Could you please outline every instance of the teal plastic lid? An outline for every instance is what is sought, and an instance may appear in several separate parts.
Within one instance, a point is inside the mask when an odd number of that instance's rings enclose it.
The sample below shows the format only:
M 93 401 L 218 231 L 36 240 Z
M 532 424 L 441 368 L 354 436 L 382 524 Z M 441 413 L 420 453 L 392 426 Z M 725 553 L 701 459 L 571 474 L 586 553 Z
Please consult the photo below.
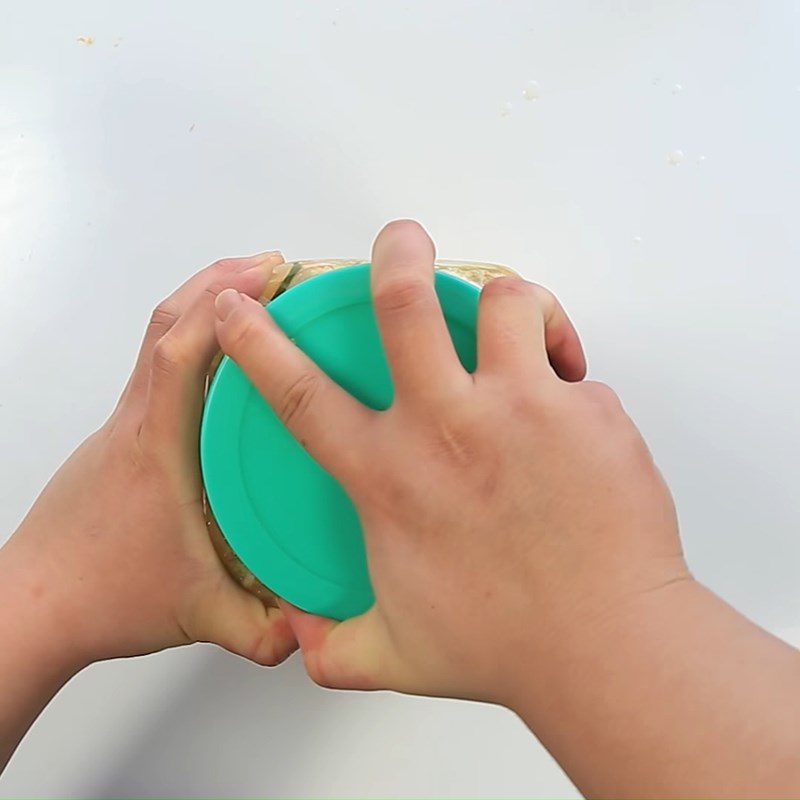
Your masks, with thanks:
M 362 531 L 354 506 L 338 482 L 322 469 L 291 435 L 237 365 L 227 357 L 222 360 L 209 389 L 201 427 L 200 450 L 202 473 L 210 508 L 227 541 L 246 567 L 267 587 L 296 606 L 313 613 L 344 620 L 370 608 L 374 598 L 368 575 Z M 333 379 L 362 402 L 376 410 L 390 407 L 394 391 L 372 308 L 368 263 L 328 272 L 293 287 L 267 305 L 269 311 L 281 329 Z M 476 326 L 479 289 L 452 275 L 436 272 L 435 286 L 456 350 L 466 370 L 474 371 L 476 356 Z M 427 480 L 422 469 L 418 480 Z

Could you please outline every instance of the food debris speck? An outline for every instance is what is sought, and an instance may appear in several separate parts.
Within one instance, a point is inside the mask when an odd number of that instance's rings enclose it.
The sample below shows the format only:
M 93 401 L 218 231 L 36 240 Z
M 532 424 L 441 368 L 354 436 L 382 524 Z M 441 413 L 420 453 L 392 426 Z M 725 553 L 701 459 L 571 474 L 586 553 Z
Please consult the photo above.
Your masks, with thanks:
M 113 46 L 115 48 L 117 48 L 123 39 L 121 38 L 123 37 L 116 37 L 118 38 L 114 41 Z
M 676 149 L 669 154 L 667 158 L 668 163 L 673 166 L 677 166 L 683 162 L 685 155 L 683 151 L 679 149 Z
M 523 98 L 528 101 L 534 101 L 538 99 L 541 93 L 540 86 L 536 80 L 530 80 L 522 91 Z
M 77 38 L 77 42 L 86 46 L 91 46 L 94 42 L 94 38 L 90 36 L 81 36 Z
M 191 132 L 195 129 L 195 123 L 192 123 L 189 128 L 188 131 Z

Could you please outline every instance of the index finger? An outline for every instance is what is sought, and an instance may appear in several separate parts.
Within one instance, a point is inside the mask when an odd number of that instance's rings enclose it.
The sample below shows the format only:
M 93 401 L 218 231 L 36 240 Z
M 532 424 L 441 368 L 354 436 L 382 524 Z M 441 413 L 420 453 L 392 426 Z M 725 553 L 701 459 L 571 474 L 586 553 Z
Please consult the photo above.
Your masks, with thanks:
M 327 471 L 337 478 L 345 479 L 363 472 L 365 449 L 361 445 L 375 413 L 360 403 L 331 379 L 284 334 L 260 303 L 230 288 L 216 298 L 216 331 L 221 347 L 242 369 L 292 434 Z

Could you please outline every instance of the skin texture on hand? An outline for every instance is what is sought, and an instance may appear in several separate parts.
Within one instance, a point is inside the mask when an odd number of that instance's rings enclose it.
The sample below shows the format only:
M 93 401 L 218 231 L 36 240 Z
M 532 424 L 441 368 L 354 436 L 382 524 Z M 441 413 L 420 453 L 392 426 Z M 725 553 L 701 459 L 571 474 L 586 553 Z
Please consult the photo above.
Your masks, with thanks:
M 417 223 L 402 221 L 388 225 L 374 243 L 371 278 L 375 312 L 395 387 L 394 405 L 378 413 L 363 406 L 318 370 L 282 333 L 259 305 L 235 290 L 219 294 L 217 332 L 223 350 L 238 362 L 297 439 L 346 488 L 362 522 L 375 603 L 364 615 L 338 623 L 284 605 L 312 679 L 331 688 L 379 689 L 477 699 L 504 704 L 520 714 L 585 793 L 597 796 L 796 796 L 800 788 L 800 728 L 789 724 L 788 700 L 800 698 L 799 655 L 744 619 L 692 579 L 683 557 L 672 499 L 640 434 L 609 387 L 585 380 L 581 345 L 562 308 L 548 291 L 519 279 L 498 279 L 485 286 L 479 302 L 477 370 L 468 375 L 456 357 L 433 287 L 434 245 Z
M 552 294 L 517 278 L 492 281 L 479 300 L 478 369 L 469 376 L 456 359 L 433 288 L 433 245 L 415 222 L 388 225 L 375 242 L 372 277 L 376 312 L 395 387 L 395 403 L 386 412 L 368 410 L 328 379 L 281 333 L 256 301 L 280 258 L 271 254 L 219 262 L 187 282 L 155 311 L 133 374 L 112 417 L 58 471 L 0 555 L 0 766 L 53 693 L 80 668 L 97 659 L 140 654 L 203 639 L 263 664 L 276 663 L 294 649 L 296 632 L 310 676 L 324 686 L 413 692 L 488 700 L 517 710 L 585 794 L 604 797 L 798 796 L 800 792 L 799 655 L 739 615 L 690 577 L 683 559 L 672 501 L 641 437 L 610 388 L 582 380 L 586 367 L 577 335 Z M 338 624 L 288 607 L 269 610 L 231 581 L 215 556 L 203 523 L 197 444 L 204 374 L 215 349 L 213 325 L 224 349 L 244 368 L 296 437 L 352 496 L 363 524 L 376 605 L 361 616 Z
M 296 648 L 296 640 L 281 610 L 267 607 L 231 580 L 213 550 L 204 520 L 197 444 L 206 370 L 218 347 L 214 333 L 214 300 L 223 289 L 233 287 L 245 296 L 259 297 L 275 266 L 284 262 L 278 253 L 267 253 L 249 258 L 221 260 L 193 277 L 153 311 L 134 371 L 111 418 L 70 456 L 44 489 L 15 534 L 0 551 L 0 728 L 0 766 L 7 760 L 23 733 L 50 697 L 71 675 L 92 661 L 148 653 L 197 641 L 212 642 L 265 666 L 278 663 Z
M 671 500 L 643 442 L 610 389 L 581 379 L 586 368 L 579 340 L 564 311 L 549 292 L 515 277 L 493 280 L 482 290 L 478 315 L 477 370 L 470 376 L 458 361 L 433 288 L 433 243 L 416 223 L 400 222 L 388 225 L 375 241 L 371 270 L 375 311 L 395 386 L 395 403 L 385 412 L 368 410 L 325 376 L 285 337 L 257 304 L 232 291 L 218 297 L 218 335 L 224 350 L 243 367 L 297 438 L 339 480 L 354 501 L 362 521 L 376 604 L 365 615 L 338 624 L 288 609 L 312 678 L 325 685 L 358 688 L 387 687 L 409 692 L 451 695 L 509 703 L 509 670 L 496 655 L 505 648 L 536 659 L 567 619 L 597 620 L 627 602 L 627 597 L 686 577 Z M 598 592 L 598 581 L 612 588 Z

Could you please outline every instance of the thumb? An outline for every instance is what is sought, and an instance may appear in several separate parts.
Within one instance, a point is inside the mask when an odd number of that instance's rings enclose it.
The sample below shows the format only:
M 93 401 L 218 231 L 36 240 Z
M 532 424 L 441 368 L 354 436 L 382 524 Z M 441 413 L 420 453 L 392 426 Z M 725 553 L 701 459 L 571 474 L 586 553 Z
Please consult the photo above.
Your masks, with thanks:
M 273 606 L 269 607 L 256 597 L 237 585 L 224 575 L 217 590 L 204 592 L 192 608 L 183 627 L 186 633 L 192 640 L 214 643 L 235 654 L 265 666 L 274 666 L 282 662 L 297 649 L 297 640 L 282 610 Z
M 384 619 L 379 609 L 375 605 L 365 613 L 341 622 L 302 611 L 280 598 L 278 602 L 298 641 L 309 677 L 318 685 L 329 688 L 367 690 L 400 689 L 405 683 L 397 654 Z

